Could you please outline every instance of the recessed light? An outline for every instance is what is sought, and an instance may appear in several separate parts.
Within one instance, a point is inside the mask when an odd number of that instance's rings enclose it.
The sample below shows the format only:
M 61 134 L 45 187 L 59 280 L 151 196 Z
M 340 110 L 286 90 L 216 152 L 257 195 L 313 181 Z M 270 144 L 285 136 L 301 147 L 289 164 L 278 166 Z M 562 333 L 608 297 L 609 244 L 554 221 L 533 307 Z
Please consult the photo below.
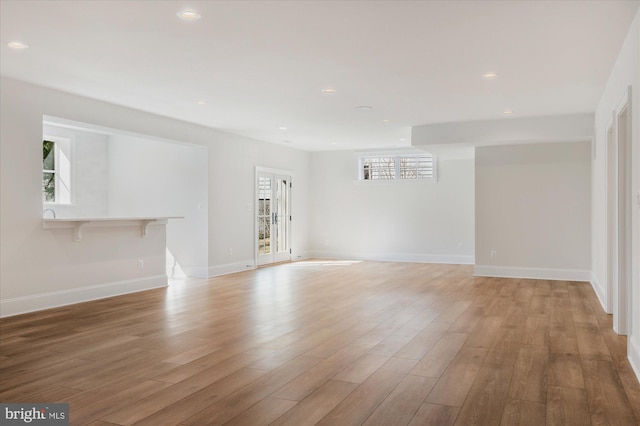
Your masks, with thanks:
M 373 108 L 370 106 L 363 105 L 355 107 L 356 109 L 361 110 L 370 110 Z
M 29 46 L 26 44 L 22 42 L 18 41 L 13 41 L 8 43 L 7 42 L 7 46 L 12 49 L 20 50 L 23 49 L 27 49 Z
M 513 110 L 511 109 L 507 109 L 502 112 L 504 113 L 502 114 L 509 115 L 513 114 Z
M 195 102 L 198 105 L 202 105 L 202 106 L 207 104 L 207 102 L 203 100 L 199 100 Z
M 185 9 L 185 10 L 178 12 L 177 15 L 181 19 L 189 21 L 193 21 L 197 20 L 201 18 L 201 16 L 197 11 L 189 9 Z
M 390 122 L 390 120 L 388 119 L 384 119 L 381 121 L 385 124 L 391 123 Z
M 327 88 L 322 89 L 322 93 L 327 94 L 334 94 L 336 93 L 336 89 L 331 87 L 327 87 Z
M 279 130 L 286 130 L 289 128 L 285 126 L 281 126 L 280 125 Z
M 401 138 L 400 141 L 402 142 L 404 142 L 408 139 L 404 138 Z
M 493 79 L 497 78 L 498 74 L 495 72 L 487 72 L 482 75 L 482 77 L 485 79 Z
M 331 145 L 337 145 L 337 142 L 331 142 Z

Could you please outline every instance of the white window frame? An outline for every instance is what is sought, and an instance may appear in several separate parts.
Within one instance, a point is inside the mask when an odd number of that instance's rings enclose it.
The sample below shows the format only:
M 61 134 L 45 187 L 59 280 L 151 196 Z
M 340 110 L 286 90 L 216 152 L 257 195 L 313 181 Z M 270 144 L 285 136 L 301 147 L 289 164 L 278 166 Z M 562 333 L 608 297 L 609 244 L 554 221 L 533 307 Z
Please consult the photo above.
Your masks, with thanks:
M 69 205 L 73 205 L 75 201 L 74 169 L 73 156 L 74 141 L 70 138 L 48 135 L 43 135 L 41 143 L 45 141 L 50 141 L 54 142 L 54 154 L 55 156 L 53 173 L 55 177 L 55 190 L 54 201 L 43 201 L 43 206 Z M 42 168 L 42 173 L 47 172 Z M 62 191 L 63 187 L 67 190 Z
M 364 182 L 389 182 L 393 181 L 412 182 L 437 182 L 437 159 L 435 155 L 428 153 L 422 153 L 418 154 L 412 153 L 380 153 L 382 154 L 370 155 L 362 155 L 358 157 L 358 180 Z M 402 178 L 401 167 L 401 159 L 406 158 L 418 158 L 421 157 L 431 157 L 433 166 L 432 169 L 433 171 L 431 177 Z M 365 179 L 364 170 L 365 160 L 377 158 L 394 158 L 394 173 L 391 179 Z

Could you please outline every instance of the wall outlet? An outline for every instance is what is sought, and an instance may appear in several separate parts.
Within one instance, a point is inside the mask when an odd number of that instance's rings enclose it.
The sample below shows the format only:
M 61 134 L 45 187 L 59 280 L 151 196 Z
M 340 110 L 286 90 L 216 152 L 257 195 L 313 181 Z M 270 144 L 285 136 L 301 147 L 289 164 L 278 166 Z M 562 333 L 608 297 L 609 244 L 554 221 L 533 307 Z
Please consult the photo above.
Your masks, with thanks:
M 494 259 L 496 258 L 496 254 L 497 256 L 496 250 L 491 250 L 490 255 L 491 258 Z
M 139 265 L 139 269 L 143 269 L 144 267 L 144 261 L 143 259 L 139 259 L 138 263 Z
M 458 249 L 462 249 L 463 248 L 463 244 L 464 243 L 460 242 L 458 244 Z

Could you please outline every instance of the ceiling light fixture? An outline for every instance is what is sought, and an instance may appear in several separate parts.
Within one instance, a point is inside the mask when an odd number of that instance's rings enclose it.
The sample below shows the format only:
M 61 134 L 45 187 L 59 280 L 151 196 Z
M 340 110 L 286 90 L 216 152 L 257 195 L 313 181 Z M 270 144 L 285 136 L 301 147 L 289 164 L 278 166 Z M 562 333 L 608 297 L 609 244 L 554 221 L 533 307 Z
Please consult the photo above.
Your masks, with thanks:
M 495 72 L 487 72 L 482 75 L 483 78 L 488 80 L 497 78 L 498 74 Z
M 388 119 L 384 119 L 381 121 L 385 124 L 391 123 L 390 122 L 390 120 Z
M 336 89 L 331 87 L 327 87 L 327 88 L 322 89 L 322 93 L 327 94 L 334 94 L 336 93 Z
M 370 110 L 373 108 L 370 106 L 363 105 L 355 107 L 355 109 L 362 110 Z
M 285 126 L 281 126 L 280 125 L 279 130 L 286 130 L 289 128 Z
M 28 45 L 22 42 L 18 41 L 12 41 L 8 43 L 7 42 L 7 46 L 12 49 L 20 50 L 24 49 L 28 49 L 29 47 Z
M 201 105 L 202 106 L 207 104 L 207 102 L 203 100 L 199 100 L 195 102 L 197 105 Z
M 402 142 L 404 142 L 408 139 L 404 138 L 401 138 L 400 141 Z
M 337 145 L 337 142 L 331 142 L 331 145 Z
M 201 16 L 197 11 L 188 9 L 186 9 L 177 13 L 177 16 L 182 19 L 188 21 L 193 21 L 197 20 L 201 18 Z
M 503 114 L 508 115 L 509 115 L 513 114 L 513 110 L 509 108 L 509 109 L 504 110 L 503 113 Z

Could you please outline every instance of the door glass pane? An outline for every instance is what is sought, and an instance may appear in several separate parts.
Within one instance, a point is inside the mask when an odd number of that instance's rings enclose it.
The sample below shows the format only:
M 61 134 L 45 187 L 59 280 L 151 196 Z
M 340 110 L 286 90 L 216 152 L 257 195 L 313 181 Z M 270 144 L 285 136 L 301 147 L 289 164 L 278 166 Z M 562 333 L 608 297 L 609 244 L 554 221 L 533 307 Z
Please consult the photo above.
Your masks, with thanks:
M 259 233 L 258 238 L 259 254 L 267 254 L 271 253 L 271 243 L 270 245 L 271 229 L 271 178 L 260 176 L 258 184 L 258 229 Z
M 286 252 L 289 250 L 288 243 L 288 227 L 289 223 L 288 216 L 288 199 L 287 180 L 281 179 L 277 179 L 277 215 L 278 219 L 277 224 L 278 229 L 277 236 L 276 249 L 278 253 Z

